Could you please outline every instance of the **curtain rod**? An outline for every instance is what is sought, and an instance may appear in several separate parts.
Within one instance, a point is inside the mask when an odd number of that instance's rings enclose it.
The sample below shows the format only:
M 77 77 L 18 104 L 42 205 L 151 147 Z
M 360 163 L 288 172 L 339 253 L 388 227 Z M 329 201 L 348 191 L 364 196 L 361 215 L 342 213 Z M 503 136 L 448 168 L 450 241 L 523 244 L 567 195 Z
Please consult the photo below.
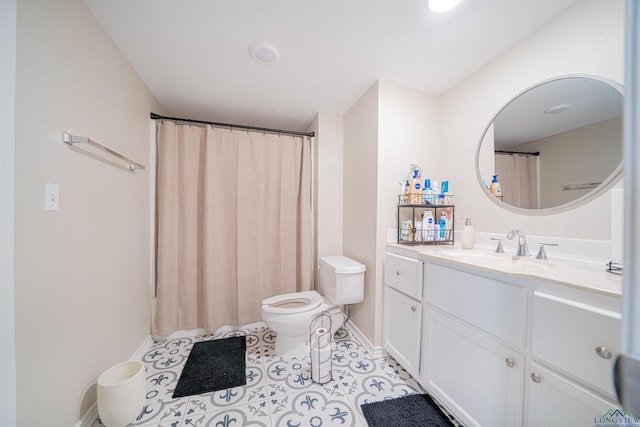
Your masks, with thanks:
M 163 116 L 151 112 L 149 117 L 153 120 L 158 120 L 163 119 L 173 121 L 179 121 L 191 123 L 196 123 L 216 126 L 236 128 L 250 130 L 265 132 L 312 137 L 316 136 L 314 132 L 305 132 L 258 127 L 243 125 L 224 123 L 205 121 L 190 119 L 179 118 Z
M 530 156 L 539 156 L 540 154 L 540 152 L 524 152 L 512 151 L 498 150 L 493 151 L 498 154 L 512 154 Z

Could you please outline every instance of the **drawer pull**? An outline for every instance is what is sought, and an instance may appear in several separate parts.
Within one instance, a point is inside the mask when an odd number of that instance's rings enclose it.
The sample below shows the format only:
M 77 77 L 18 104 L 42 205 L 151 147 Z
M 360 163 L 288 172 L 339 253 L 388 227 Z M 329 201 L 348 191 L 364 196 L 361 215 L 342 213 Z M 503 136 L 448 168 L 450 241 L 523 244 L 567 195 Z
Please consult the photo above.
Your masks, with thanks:
M 400 272 L 397 268 L 395 272 L 396 276 L 400 276 L 401 273 Z
M 599 346 L 595 348 L 595 351 L 601 358 L 606 359 L 611 359 L 612 355 L 610 351 L 604 346 Z
M 515 361 L 514 359 L 509 357 L 505 359 L 505 364 L 510 368 L 514 367 L 515 365 Z
M 414 312 L 418 309 L 417 308 L 416 306 L 412 306 L 411 309 L 412 312 Z
M 537 373 L 534 372 L 530 374 L 531 379 L 536 383 L 540 383 L 541 381 L 541 376 Z

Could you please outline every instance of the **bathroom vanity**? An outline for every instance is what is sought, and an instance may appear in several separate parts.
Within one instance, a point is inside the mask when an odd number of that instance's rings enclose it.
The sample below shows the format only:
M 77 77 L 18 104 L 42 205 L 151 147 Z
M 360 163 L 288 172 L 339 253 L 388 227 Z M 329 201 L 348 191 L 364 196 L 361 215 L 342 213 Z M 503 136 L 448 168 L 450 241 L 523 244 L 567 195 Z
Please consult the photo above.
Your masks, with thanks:
M 613 363 L 620 350 L 621 277 L 605 272 L 605 266 L 570 261 L 538 260 L 532 257 L 515 257 L 511 254 L 495 254 L 489 251 L 387 245 L 384 269 L 384 348 L 437 399 L 466 425 L 491 426 L 553 426 L 594 425 L 595 419 L 618 407 L 613 386 Z

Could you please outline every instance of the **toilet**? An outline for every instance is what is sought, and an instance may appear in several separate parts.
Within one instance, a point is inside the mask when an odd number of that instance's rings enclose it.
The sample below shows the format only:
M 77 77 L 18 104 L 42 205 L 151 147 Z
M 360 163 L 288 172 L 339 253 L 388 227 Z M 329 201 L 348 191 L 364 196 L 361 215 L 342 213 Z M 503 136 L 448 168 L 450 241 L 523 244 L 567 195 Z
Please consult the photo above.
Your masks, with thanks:
M 314 317 L 321 313 L 326 311 L 331 314 L 332 335 L 343 325 L 346 317 L 342 312 L 342 305 L 358 303 L 364 301 L 364 279 L 365 265 L 344 256 L 329 256 L 319 258 L 319 288 L 322 295 L 316 291 L 307 291 L 284 294 L 271 297 L 262 301 L 261 316 L 267 327 L 276 333 L 275 353 L 282 356 L 303 356 L 309 354 L 309 327 Z

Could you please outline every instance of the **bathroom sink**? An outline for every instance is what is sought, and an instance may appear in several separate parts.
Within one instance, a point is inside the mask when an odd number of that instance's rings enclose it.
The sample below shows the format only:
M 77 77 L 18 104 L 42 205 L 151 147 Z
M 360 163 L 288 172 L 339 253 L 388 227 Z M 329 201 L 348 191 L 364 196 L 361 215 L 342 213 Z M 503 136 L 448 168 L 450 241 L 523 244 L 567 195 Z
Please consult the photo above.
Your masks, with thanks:
M 540 260 L 530 257 L 524 257 L 507 254 L 501 254 L 493 252 L 485 252 L 477 250 L 444 250 L 439 253 L 444 258 L 448 258 L 457 261 L 490 269 L 503 271 L 508 273 L 527 274 L 534 274 L 546 271 L 553 270 L 555 267 L 552 262 Z
M 609 294 L 619 296 L 622 289 L 622 280 L 621 276 L 605 273 L 603 264 L 599 262 L 576 259 L 559 259 L 540 260 L 532 256 L 516 256 L 512 253 L 496 253 L 489 249 L 477 248 L 469 250 L 465 249 L 426 248 L 418 253 L 423 257 L 431 262 L 455 263 L 459 265 L 472 267 L 492 273 L 545 280 L 551 282 L 581 288 L 587 288 Z

